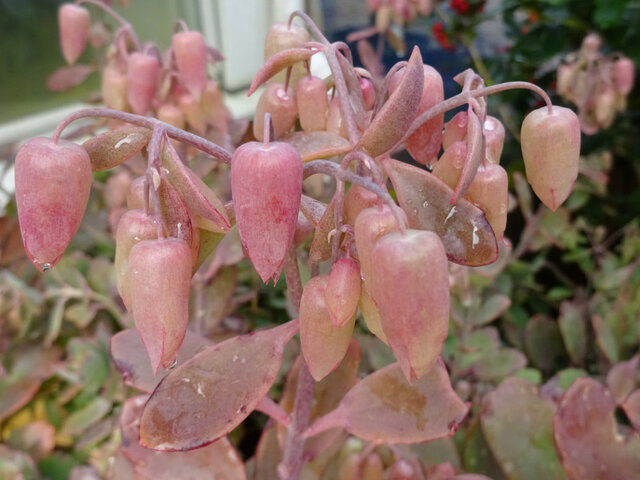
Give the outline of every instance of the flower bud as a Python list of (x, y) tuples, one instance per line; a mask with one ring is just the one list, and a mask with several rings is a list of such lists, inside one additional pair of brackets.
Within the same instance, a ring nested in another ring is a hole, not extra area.
[(578, 164), (580, 152), (580, 124), (578, 118), (574, 112), (566, 107), (552, 106), (552, 112), (545, 106), (529, 113), (522, 124), (521, 133), (521, 144), (527, 179), (539, 199), (551, 210), (556, 210), (566, 199), (570, 193), (578, 173)]
[(404, 234), (397, 232), (382, 237), (374, 246), (372, 255), (376, 260), (372, 265), (372, 275), (368, 282), (371, 294), (377, 303), (381, 316), (383, 330), (404, 374), (409, 381), (420, 378), (432, 368), (441, 352), (443, 343), (447, 335), (449, 320), (449, 276), (447, 259), (444, 247), (436, 234), (430, 231), (408, 230)]
[(128, 57), (127, 76), (128, 101), (132, 108), (134, 113), (141, 115), (145, 115), (151, 106), (157, 90), (159, 78), (160, 65), (158, 59), (154, 56), (149, 54), (134, 52)]
[(242, 145), (234, 153), (231, 164), (231, 185), (237, 224), (243, 245), (257, 272), (265, 283), (272, 279), (277, 282), (288, 250), (291, 244), (295, 230), (302, 193), (302, 162), (298, 153), (291, 145), (280, 142), (272, 142), (268, 144), (250, 142)]
[(30, 260), (39, 270), (44, 271), (52, 267), (58, 262), (81, 223), (88, 201), (92, 182), (91, 161), (85, 149), (74, 143), (63, 140), (54, 143), (50, 138), (38, 137), (28, 141), (19, 149), (15, 161), (15, 191), (20, 228), (25, 249)]
[(88, 37), (90, 24), (90, 15), (87, 9), (81, 6), (70, 3), (65, 3), (59, 7), (58, 14), (58, 20), (60, 32), (60, 39), (63, 55), (68, 64), (73, 65), (82, 53), (86, 45)]
[(616, 90), (619, 94), (625, 96), (629, 94), (633, 88), (634, 83), (635, 69), (633, 61), (629, 58), (623, 57), (614, 62), (614, 79)]
[(337, 261), (332, 267), (325, 293), (325, 298), (327, 309), (329, 313), (332, 325), (337, 328), (346, 325), (355, 315), (360, 295), (360, 271), (356, 262), (349, 258), (344, 258)]
[(172, 48), (175, 58), (178, 70), (179, 80), (193, 97), (197, 100), (199, 100), (203, 92), (207, 78), (207, 49), (203, 35), (199, 32), (195, 31), (185, 31), (176, 33), (172, 36)]
[(276, 83), (270, 85), (265, 89), (260, 98), (257, 105), (253, 125), (253, 133), (255, 138), (261, 141), (264, 140), (264, 117), (265, 113), (270, 113), (273, 122), (274, 136), (277, 139), (290, 131), (294, 127), (298, 113), (293, 90), (290, 88), (285, 91), (283, 84)]
[[(434, 163), (440, 150), (443, 134), (444, 112), (422, 124), (405, 142), (406, 149), (417, 162), (426, 165)], [(443, 81), (441, 75), (432, 67), (428, 65), (423, 65), (423, 74), (424, 78), (422, 94), (416, 116), (417, 116), (444, 100), (444, 96)], [(391, 79), (389, 86), (389, 93), (393, 93), (398, 86), (404, 73), (404, 68), (395, 73)]]
[(318, 131), (324, 131), (326, 127), (327, 115), (329, 105), (326, 87), (323, 80), (319, 78), (311, 76), (304, 76), (298, 82), (295, 93), (297, 108), (299, 114), (300, 124), (305, 132)]
[(166, 369), (174, 362), (185, 335), (189, 318), (188, 307), (191, 276), (191, 254), (189, 246), (183, 240), (169, 238), (167, 239), (144, 240), (134, 245), (129, 255), (130, 287), (132, 310), (135, 323), (147, 351), (154, 374), (162, 366)]

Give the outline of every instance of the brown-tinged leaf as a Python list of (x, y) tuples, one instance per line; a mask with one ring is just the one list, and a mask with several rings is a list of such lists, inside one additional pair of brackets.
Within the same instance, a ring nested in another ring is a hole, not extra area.
[(6, 419), (25, 405), (28, 404), (35, 395), (40, 387), (42, 380), (27, 378), (13, 379), (5, 377), (0, 379), (0, 420)]
[(131, 126), (127, 126), (102, 133), (85, 141), (82, 145), (89, 155), (93, 172), (110, 169), (126, 161), (142, 150), (148, 143), (150, 139), (152, 131), (147, 128)]
[(304, 62), (309, 60), (311, 56), (319, 51), (308, 48), (290, 48), (279, 52), (267, 59), (254, 78), (252, 82), (247, 95), (250, 96), (259, 87), (265, 83), (279, 72), (300, 62)]
[(586, 320), (583, 308), (569, 301), (564, 301), (560, 306), (560, 315), (558, 319), (558, 323), (564, 344), (571, 360), (574, 365), (582, 365), (586, 358), (588, 346), (587, 339), (587, 327)]
[(336, 133), (325, 131), (317, 131), (309, 132), (299, 131), (291, 134), (281, 139), (281, 140), (293, 146), (299, 153), (303, 162), (306, 162), (317, 159), (324, 159), (344, 154), (351, 150), (349, 141)]
[(357, 125), (362, 129), (366, 128), (366, 123), (368, 120), (364, 107), (364, 101), (359, 78), (350, 61), (343, 55), (339, 53), (337, 55), (339, 65), (345, 80), (351, 105), (352, 105)]
[(495, 294), (484, 301), (478, 311), (473, 315), (471, 324), (479, 326), (484, 325), (493, 321), (496, 319), (510, 307), (511, 303), (510, 298), (505, 295), (499, 294)]
[(320, 263), (331, 258), (332, 252), (332, 238), (329, 237), (329, 233), (335, 229), (335, 217), (334, 213), (335, 209), (335, 202), (332, 200), (327, 207), (316, 227), (309, 254), (309, 259), (310, 263)]
[(316, 227), (320, 221), (324, 214), (327, 208), (327, 204), (326, 204), (306, 195), (303, 194), (301, 198), (300, 210), (313, 226)]
[(198, 270), (200, 267), (216, 249), (225, 237), (225, 233), (216, 233), (209, 230), (199, 229), (200, 243), (200, 249), (198, 259), (193, 268), (194, 272)]
[(555, 406), (550, 400), (541, 398), (535, 385), (521, 378), (511, 377), (502, 382), (499, 387), (485, 397), (481, 419), (481, 426), (487, 442), (506, 476), (511, 480), (567, 479), (554, 449), (552, 423)]
[(623, 402), (622, 407), (626, 414), (631, 424), (637, 432), (640, 432), (640, 389), (637, 389), (629, 394)]
[(618, 405), (622, 404), (627, 396), (638, 386), (638, 366), (640, 359), (640, 355), (635, 355), (632, 359), (614, 365), (609, 371), (606, 378), (606, 382), (607, 386), (614, 397)]
[(619, 361), (620, 353), (620, 346), (614, 333), (610, 325), (606, 319), (594, 313), (591, 317), (591, 322), (595, 333), (597, 345), (601, 351), (611, 363), (616, 363)]
[(256, 450), (255, 457), (255, 467), (253, 480), (270, 480), (278, 478), (278, 472), (277, 468), (283, 458), (283, 454), (278, 439), (278, 431), (276, 423), (270, 423), (263, 429)]
[(371, 157), (377, 157), (390, 149), (402, 138), (413, 121), (418, 111), (424, 82), (422, 58), (418, 48), (415, 46), (405, 69), (403, 77), (398, 87), (381, 108), (361, 137), (356, 148), (364, 149)]
[(219, 270), (209, 284), (204, 286), (201, 293), (195, 292), (192, 288), (191, 302), (190, 311), (195, 312), (197, 307), (196, 295), (202, 294), (202, 302), (199, 307), (202, 311), (197, 314), (202, 316), (202, 331), (208, 334), (213, 333), (223, 320), (230, 312), (233, 298), (236, 291), (238, 280), (238, 269), (232, 265)]
[(295, 320), (271, 329), (234, 337), (221, 343), (205, 348), (188, 361), (170, 372), (154, 391), (143, 410), (140, 429), (140, 443), (144, 446), (164, 451), (178, 451), (194, 449), (209, 444), (232, 430), (247, 417), (266, 394), (274, 381), (282, 360), (284, 346), (298, 330), (298, 322)]
[[(159, 369), (158, 373), (155, 377), (139, 333), (135, 328), (129, 328), (121, 331), (112, 336), (110, 342), (110, 353), (113, 363), (123, 376), (125, 384), (142, 392), (151, 393), (162, 379), (170, 372), (162, 368)], [(187, 330), (183, 343), (178, 353), (176, 364), (180, 365), (192, 357), (203, 348), (212, 344), (209, 340), (194, 333), (190, 330)]]
[(213, 191), (195, 174), (185, 166), (176, 154), (168, 154), (163, 156), (163, 162), (168, 171), (167, 178), (180, 194), (184, 201), (191, 210), (202, 218), (198, 223), (198, 227), (218, 233), (223, 233), (229, 230), (230, 224), (223, 203)]
[(525, 351), (533, 366), (543, 371), (548, 372), (554, 370), (554, 368), (564, 357), (566, 360), (565, 352), (558, 324), (544, 315), (539, 314), (534, 316), (526, 323), (524, 334), (524, 343)]
[(553, 428), (555, 443), (564, 469), (571, 480), (628, 480), (636, 477), (640, 469), (640, 435), (634, 431), (625, 433), (616, 422), (615, 413), (616, 406), (615, 399), (605, 387), (592, 378), (578, 378), (564, 394), (553, 420)]
[(405, 212), (412, 228), (434, 231), (442, 240), (449, 260), (455, 263), (471, 266), (479, 266), (491, 263), (498, 258), (497, 240), (491, 227), (482, 211), (465, 199), (460, 199), (452, 206), (449, 202), (453, 195), (453, 191), (435, 176), (423, 169), (388, 158), (384, 158), (382, 163), (393, 184), (399, 203)]
[(377, 443), (418, 443), (453, 435), (468, 412), (468, 407), (457, 396), (451, 387), (449, 378), (443, 362), (439, 360), (429, 373), (409, 385), (399, 365), (394, 363), (375, 372), (366, 377), (350, 390), (337, 408), (314, 423), (306, 433), (310, 436), (328, 429), (341, 426), (350, 433), (366, 441)]
[(60, 356), (60, 351), (55, 348), (44, 348), (40, 345), (23, 347), (17, 356), (11, 369), (6, 375), (0, 377), (0, 422), (8, 417), (30, 402), (37, 392), (43, 381), (53, 374), (53, 371)]
[(160, 452), (144, 448), (138, 444), (138, 432), (142, 410), (147, 397), (141, 396), (129, 399), (124, 405), (120, 420), (122, 436), (122, 445), (120, 450), (132, 465), (137, 478), (160, 480), (189, 479), (216, 480), (246, 480), (246, 475), (243, 463), (238, 453), (229, 440), (224, 437), (202, 448), (184, 452)]
[(452, 437), (444, 438), (423, 443), (411, 445), (410, 449), (425, 467), (434, 466), (439, 464), (445, 462), (453, 466), (458, 471), (462, 470), (460, 454), (456, 445)]
[(87, 65), (79, 65), (65, 66), (58, 69), (47, 78), (46, 85), (49, 90), (55, 92), (63, 92), (82, 83), (83, 81), (96, 69)]
[(507, 480), (492, 452), (482, 431), (480, 421), (480, 417), (476, 416), (469, 425), (465, 433), (462, 446), (462, 459), (465, 470), (470, 472), (486, 474), (493, 480)]

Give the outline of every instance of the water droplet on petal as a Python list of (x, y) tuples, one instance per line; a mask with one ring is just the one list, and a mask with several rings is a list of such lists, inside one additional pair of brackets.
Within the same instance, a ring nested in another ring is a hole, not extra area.
[(41, 267), (43, 272), (46, 271), (50, 270), (52, 267), (50, 263), (43, 263)]
[(173, 361), (168, 367), (167, 370), (171, 370), (175, 368), (177, 365), (178, 363), (177, 356)]

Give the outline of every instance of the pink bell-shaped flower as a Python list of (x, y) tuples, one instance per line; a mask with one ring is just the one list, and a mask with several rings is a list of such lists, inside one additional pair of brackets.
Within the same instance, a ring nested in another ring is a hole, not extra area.
[(234, 153), (231, 164), (231, 186), (237, 224), (243, 245), (257, 272), (265, 283), (272, 279), (277, 282), (287, 253), (294, 236), (302, 192), (302, 162), (299, 154), (291, 145), (280, 142), (250, 142), (242, 145)]
[(88, 202), (92, 181), (92, 170), (89, 156), (84, 148), (74, 143), (62, 140), (55, 144), (50, 138), (38, 137), (27, 141), (19, 150), (15, 162), (15, 190), (20, 228), (25, 249), (30, 260), (39, 270), (44, 271), (52, 267), (58, 262), (81, 223)]
[(553, 106), (551, 114), (546, 106), (530, 112), (526, 117), (521, 128), (521, 145), (527, 179), (539, 199), (551, 210), (556, 210), (569, 196), (578, 173), (578, 164), (580, 152), (580, 126), (579, 119), (573, 111), (565, 107)]
[(193, 97), (197, 100), (199, 100), (203, 92), (207, 79), (207, 47), (203, 36), (200, 32), (194, 31), (186, 31), (175, 33), (172, 38), (172, 47), (176, 62), (180, 81)]
[(449, 319), (449, 277), (446, 253), (440, 239), (435, 233), (427, 231), (407, 230), (405, 234), (397, 232), (385, 236), (378, 241), (373, 249), (374, 262), (372, 266), (372, 276), (369, 280), (370, 289), (380, 311), (384, 333), (405, 375), (409, 381), (420, 378), (430, 370), (440, 355), (443, 343), (447, 335)]
[(83, 52), (87, 42), (90, 25), (90, 15), (88, 10), (81, 6), (70, 3), (65, 3), (59, 7), (58, 14), (58, 20), (60, 32), (60, 39), (62, 52), (65, 59), (69, 65), (73, 65)]
[(135, 52), (128, 57), (127, 77), (128, 101), (132, 108), (134, 113), (141, 115), (146, 114), (151, 106), (157, 90), (159, 79), (160, 64), (157, 58), (150, 54)]
[(191, 275), (191, 250), (185, 241), (173, 238), (167, 239), (143, 240), (134, 245), (129, 255), (129, 266), (131, 305), (135, 324), (147, 351), (153, 370), (156, 374), (160, 366), (167, 368), (174, 362), (185, 335), (189, 318), (188, 310)]

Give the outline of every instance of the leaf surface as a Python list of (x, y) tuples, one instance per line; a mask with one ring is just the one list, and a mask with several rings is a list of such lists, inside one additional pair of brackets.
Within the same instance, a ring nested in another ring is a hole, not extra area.
[(82, 145), (89, 155), (93, 172), (109, 169), (124, 162), (142, 150), (143, 147), (149, 142), (152, 131), (147, 128), (127, 126), (102, 133), (85, 141)]
[(138, 444), (138, 432), (140, 415), (147, 396), (138, 396), (130, 399), (124, 404), (120, 422), (122, 435), (122, 445), (120, 450), (132, 466), (137, 475), (135, 478), (147, 478), (157, 480), (190, 479), (217, 480), (246, 480), (246, 475), (243, 463), (238, 453), (229, 440), (225, 437), (200, 449), (183, 452), (158, 452), (144, 448)]
[(283, 141), (293, 146), (298, 152), (303, 162), (306, 162), (317, 159), (324, 159), (343, 154), (347, 152), (351, 149), (349, 141), (336, 133), (325, 131), (317, 131), (309, 132), (297, 131), (281, 139)]
[(149, 399), (142, 413), (140, 431), (140, 442), (143, 446), (165, 451), (189, 450), (209, 444), (232, 430), (248, 416), (266, 394), (274, 381), (282, 360), (284, 346), (298, 330), (298, 321), (294, 320), (275, 328), (235, 337), (202, 350), (187, 362), (173, 370), (158, 386)]
[(313, 424), (307, 434), (312, 435), (327, 429), (342, 426), (350, 433), (366, 441), (377, 443), (419, 443), (453, 435), (468, 412), (468, 407), (460, 400), (451, 387), (449, 377), (443, 362), (439, 359), (430, 372), (411, 384), (408, 383), (398, 363), (391, 364), (367, 376), (352, 388), (343, 399), (339, 407)]
[(439, 235), (445, 247), (448, 259), (455, 263), (470, 266), (479, 266), (491, 263), (497, 259), (498, 253), (497, 243), (493, 230), (480, 209), (464, 199), (458, 199), (454, 205), (449, 204), (454, 192), (435, 176), (425, 170), (388, 158), (382, 160), (383, 166), (390, 178), (398, 198), (398, 202), (405, 212), (412, 228), (433, 231)]
[[(134, 328), (130, 328), (121, 331), (112, 336), (110, 342), (110, 353), (113, 363), (123, 376), (125, 384), (142, 392), (151, 393), (162, 379), (170, 372), (160, 367), (157, 376), (154, 375), (142, 342), (139, 332)], [(195, 355), (198, 351), (213, 343), (188, 329), (178, 354), (177, 358), (178, 366)]]
[(541, 398), (535, 385), (521, 378), (511, 377), (502, 382), (497, 389), (488, 394), (483, 405), (481, 424), (486, 440), (502, 469), (510, 480), (567, 479), (554, 448), (552, 428), (552, 422), (555, 406), (550, 400)]
[(578, 378), (566, 391), (559, 405), (553, 421), (555, 442), (564, 468), (571, 480), (585, 479), (596, 480), (627, 480), (636, 477), (640, 467), (640, 435), (635, 431), (626, 435), (621, 432), (615, 417), (616, 402), (613, 396), (603, 385), (591, 378)]

